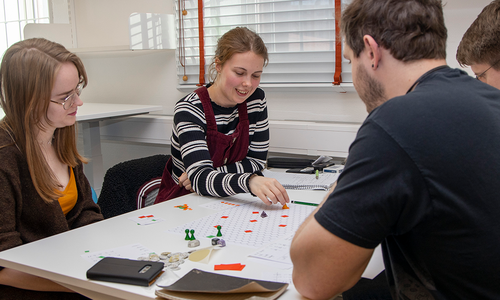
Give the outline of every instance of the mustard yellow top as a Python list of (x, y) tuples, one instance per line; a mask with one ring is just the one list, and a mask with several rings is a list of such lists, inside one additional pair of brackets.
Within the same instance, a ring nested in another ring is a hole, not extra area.
[(75, 206), (78, 198), (78, 192), (74, 175), (73, 170), (72, 168), (68, 168), (70, 169), (70, 179), (68, 183), (68, 184), (63, 192), (64, 195), (59, 198), (58, 200), (61, 207), (65, 215)]

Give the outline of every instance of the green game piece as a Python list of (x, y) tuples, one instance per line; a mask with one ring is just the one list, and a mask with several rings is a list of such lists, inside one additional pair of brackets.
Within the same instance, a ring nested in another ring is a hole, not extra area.
[(191, 238), (189, 236), (189, 229), (185, 229), (186, 237), (185, 235), (185, 240), (191, 240)]
[(191, 231), (191, 236), (190, 240), (195, 240), (195, 238), (194, 234), (195, 230), (194, 229), (191, 229), (190, 233)]
[(218, 234), (217, 232), (217, 237), (221, 237), (222, 235), (221, 230), (221, 226), (219, 225), (217, 226)]
[(216, 237), (212, 235), (208, 235), (210, 236), (207, 236), (207, 238), (211, 238), (209, 239)]

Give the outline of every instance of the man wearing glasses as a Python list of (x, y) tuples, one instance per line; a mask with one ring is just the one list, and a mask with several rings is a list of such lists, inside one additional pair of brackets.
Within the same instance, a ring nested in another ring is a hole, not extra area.
[(500, 89), (500, 0), (495, 0), (485, 7), (463, 36), (457, 51), (457, 59), (461, 66), (470, 66), (477, 79), (499, 89)]

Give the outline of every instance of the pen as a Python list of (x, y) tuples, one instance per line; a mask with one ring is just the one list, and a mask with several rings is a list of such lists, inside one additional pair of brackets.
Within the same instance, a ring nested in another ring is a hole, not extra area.
[(319, 179), (319, 171), (317, 168), (315, 173), (316, 175), (316, 179)]
[(294, 200), (290, 201), (295, 204), (307, 205), (312, 206), (318, 206), (318, 204), (314, 203), (303, 202), (299, 201), (292, 201)]

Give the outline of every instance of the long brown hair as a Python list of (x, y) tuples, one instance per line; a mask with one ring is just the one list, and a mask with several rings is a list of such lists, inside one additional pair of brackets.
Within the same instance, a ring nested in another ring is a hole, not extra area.
[[(57, 189), (60, 185), (45, 159), (40, 146), (36, 138), (37, 132), (44, 130), (42, 120), (50, 124), (47, 114), (52, 91), (57, 73), (63, 63), (69, 62), (74, 64), (86, 85), (87, 81), (87, 74), (80, 59), (61, 45), (41, 38), (34, 38), (19, 42), (11, 46), (4, 54), (0, 68), (0, 103), (5, 113), (5, 117), (0, 122), (0, 127), (8, 133), (19, 150), (25, 155), (33, 184), (40, 196), (47, 202), (57, 199), (62, 194)], [(60, 161), (71, 167), (76, 167), (80, 162), (87, 163), (86, 159), (79, 154), (76, 145), (76, 124), (62, 128), (57, 128), (54, 133), (53, 145)]]
[(216, 63), (222, 66), (236, 53), (244, 53), (251, 51), (260, 56), (264, 59), (264, 65), (267, 65), (269, 59), (267, 49), (263, 41), (258, 34), (245, 27), (236, 27), (227, 32), (218, 40), (216, 49), (214, 59), (209, 68), (209, 76), (211, 83), (216, 80), (217, 73), (215, 68)]

